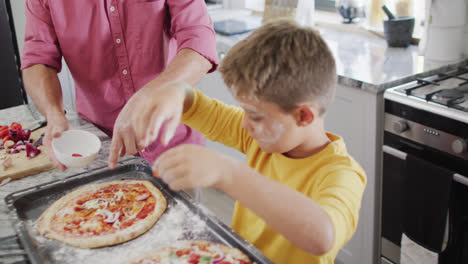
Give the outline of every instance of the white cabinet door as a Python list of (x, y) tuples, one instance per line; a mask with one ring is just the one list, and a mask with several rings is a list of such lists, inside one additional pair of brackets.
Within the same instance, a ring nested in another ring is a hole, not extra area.
[(378, 193), (377, 191), (380, 187), (380, 147), (382, 143), (383, 107), (383, 100), (382, 96), (354, 88), (338, 85), (335, 100), (330, 107), (326, 116), (325, 123), (325, 128), (329, 131), (337, 134), (343, 137), (349, 152), (360, 164), (366, 172), (367, 176), (367, 185), (364, 194), (360, 212), (360, 217), (358, 227), (353, 237), (343, 249), (339, 253), (336, 263), (357, 264), (372, 264), (376, 263), (376, 258), (379, 246), (379, 241), (378, 237), (379, 231)]

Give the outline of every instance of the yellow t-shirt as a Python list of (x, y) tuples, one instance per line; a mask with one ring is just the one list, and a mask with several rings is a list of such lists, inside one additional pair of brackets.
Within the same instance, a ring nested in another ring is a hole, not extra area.
[(182, 116), (182, 121), (193, 128), (201, 132), (209, 139), (234, 148), (246, 154), (248, 165), (263, 175), (292, 188), (308, 196), (318, 203), (328, 214), (334, 224), (335, 232), (335, 241), (331, 251), (321, 256), (312, 255), (297, 247), (280, 234), (267, 225), (265, 221), (240, 203), (236, 202), (233, 218), (232, 228), (247, 240), (253, 244), (275, 263), (282, 264), (292, 263), (297, 264), (333, 263), (338, 252), (352, 236), (356, 230), (361, 202), (366, 183), (366, 174), (356, 161), (348, 154), (342, 138), (330, 133), (326, 133), (332, 142), (320, 152), (312, 156), (301, 159), (292, 159), (278, 153), (267, 153), (262, 151), (257, 143), (241, 125), (244, 115), (244, 111), (238, 107), (228, 106), (214, 99), (209, 98), (199, 91), (195, 91), (195, 97), (192, 107)]

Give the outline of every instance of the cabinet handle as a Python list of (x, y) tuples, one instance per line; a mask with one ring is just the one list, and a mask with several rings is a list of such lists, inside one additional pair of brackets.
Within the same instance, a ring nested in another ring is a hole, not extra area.
[[(408, 154), (407, 153), (394, 148), (387, 145), (384, 145), (383, 148), (383, 152), (400, 159), (405, 161)], [(453, 176), (453, 180), (466, 186), (468, 186), (468, 177), (462, 175), (457, 173), (454, 173)]]
[(400, 159), (405, 160), (406, 160), (407, 155), (408, 154), (404, 152), (394, 148), (387, 145), (384, 145), (383, 148), (383, 152)]

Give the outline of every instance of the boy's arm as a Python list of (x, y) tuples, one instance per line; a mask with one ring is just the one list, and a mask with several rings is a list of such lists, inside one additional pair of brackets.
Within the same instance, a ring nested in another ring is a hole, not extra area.
[(234, 148), (243, 153), (245, 153), (248, 146), (252, 142), (253, 138), (250, 137), (247, 130), (242, 128), (242, 121), (244, 117), (244, 112), (241, 108), (227, 105), (222, 102), (204, 95), (201, 91), (195, 90), (187, 86), (186, 89), (183, 114), (181, 120), (184, 123), (205, 135), (205, 137), (213, 141), (219, 142), (227, 146)]
[(330, 252), (337, 252), (349, 239), (356, 229), (360, 206), (365, 184), (365, 177), (348, 168), (344, 168), (321, 176), (313, 187), (313, 191), (306, 191), (310, 197), (266, 177), (246, 165), (231, 159), (215, 151), (195, 145), (181, 145), (164, 152), (153, 166), (153, 170), (174, 190), (189, 189), (197, 187), (213, 187), (221, 189), (264, 220), (271, 227), (297, 246), (312, 254), (318, 255)]
[[(161, 131), (161, 144), (166, 145), (170, 141), (174, 134), (176, 128), (181, 120), (190, 126), (204, 134), (210, 139), (214, 141), (218, 141), (228, 146), (233, 147), (244, 153), (246, 147), (252, 140), (245, 129), (242, 129), (241, 123), (244, 115), (241, 109), (234, 107), (229, 107), (220, 102), (210, 98), (195, 90), (187, 83), (181, 81), (167, 82), (157, 89), (151, 90), (151, 93), (145, 95), (139, 104), (134, 105), (131, 117), (125, 119), (122, 125), (122, 129), (130, 134), (134, 135), (138, 150), (142, 149), (154, 142)], [(119, 149), (113, 144), (110, 148), (114, 147), (112, 153), (117, 153)], [(115, 162), (116, 157), (109, 157), (109, 161), (114, 160)], [(160, 130), (164, 123), (166, 129)], [(135, 95), (129, 100), (134, 100)], [(125, 146), (122, 151), (125, 153)]]
[(325, 210), (321, 208), (319, 204), (309, 197), (293, 189), (281, 184), (262, 175), (244, 164), (235, 164), (232, 168), (232, 180), (220, 183), (219, 188), (248, 208), (265, 221), (270, 226), (298, 247), (314, 255), (322, 255), (330, 251), (334, 245), (335, 235), (335, 229), (332, 221)]

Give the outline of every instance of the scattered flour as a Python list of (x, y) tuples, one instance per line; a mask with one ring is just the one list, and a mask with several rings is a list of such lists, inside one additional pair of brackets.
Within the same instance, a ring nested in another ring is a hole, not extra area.
[(47, 239), (37, 234), (35, 222), (30, 220), (26, 222), (29, 232), (32, 236), (32, 240), (38, 242), (38, 250), (46, 253), (51, 259), (50, 261), (54, 263), (110, 263), (114, 264), (121, 263), (126, 263), (128, 260), (150, 251), (178, 240), (192, 239), (197, 240), (207, 240), (219, 242), (219, 239), (196, 212), (192, 212), (188, 207), (179, 202), (172, 202), (168, 207), (166, 211), (151, 229), (142, 235), (134, 239), (119, 245), (94, 249), (83, 249), (72, 247), (58, 241)]

